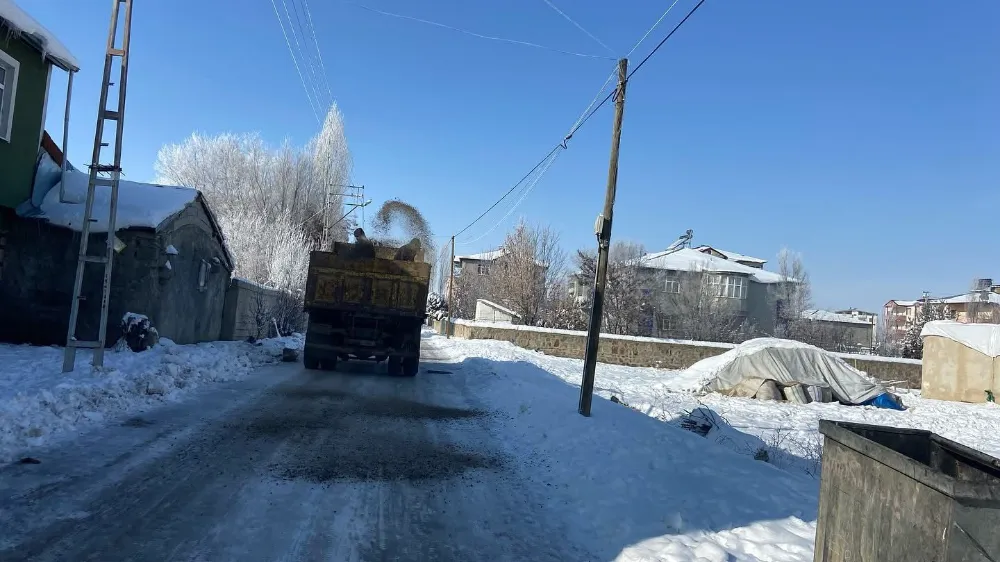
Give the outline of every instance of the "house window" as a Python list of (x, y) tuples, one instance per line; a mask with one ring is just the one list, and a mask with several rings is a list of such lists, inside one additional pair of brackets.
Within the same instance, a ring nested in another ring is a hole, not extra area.
[(715, 276), (711, 279), (711, 283), (714, 294), (723, 298), (742, 299), (746, 299), (746, 278), (738, 276), (724, 275)]
[(676, 274), (668, 273), (666, 278), (665, 283), (664, 289), (666, 293), (676, 294), (680, 293), (680, 283), (679, 279)]
[(479, 262), (477, 265), (477, 270), (479, 275), (483, 275), (484, 276), (489, 274), (489, 264), (486, 262)]
[(13, 117), (13, 113), (19, 66), (19, 62), (0, 50), (0, 140), (10, 141)]
[(675, 323), (671, 316), (663, 315), (658, 316), (658, 327), (661, 332), (668, 332), (672, 331), (675, 327)]

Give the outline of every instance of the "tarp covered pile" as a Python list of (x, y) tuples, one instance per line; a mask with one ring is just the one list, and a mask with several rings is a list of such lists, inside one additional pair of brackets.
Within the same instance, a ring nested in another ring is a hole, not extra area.
[(800, 402), (836, 400), (844, 404), (858, 405), (869, 404), (885, 407), (897, 407), (898, 403), (883, 396), (889, 396), (884, 387), (833, 354), (811, 345), (796, 341), (773, 338), (758, 338), (746, 342), (720, 355), (702, 360), (688, 369), (686, 376), (698, 376), (704, 383), (703, 390), (727, 395), (768, 399), (783, 399)]

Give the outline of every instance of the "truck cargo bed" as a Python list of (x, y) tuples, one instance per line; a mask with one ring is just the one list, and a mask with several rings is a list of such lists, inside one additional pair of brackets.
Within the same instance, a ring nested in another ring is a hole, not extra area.
[[(330, 252), (315, 251), (311, 253), (305, 300), (309, 318), (303, 362), (307, 368), (333, 368), (338, 361), (351, 358), (360, 359), (388, 360), (389, 372), (416, 375), (419, 358), (420, 333), (426, 316), (426, 302), (430, 278), (430, 265), (419, 261), (392, 260), (384, 257), (352, 258), (352, 244), (337, 243)], [(393, 248), (380, 248), (378, 255), (392, 257)]]

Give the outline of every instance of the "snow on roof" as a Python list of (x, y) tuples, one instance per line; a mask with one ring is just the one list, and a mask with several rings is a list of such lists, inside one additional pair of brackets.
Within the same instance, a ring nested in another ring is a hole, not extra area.
[(929, 336), (937, 336), (949, 339), (994, 358), (1000, 357), (1000, 325), (992, 324), (970, 324), (947, 320), (928, 321), (923, 327), (920, 334), (921, 338)]
[(760, 283), (777, 283), (785, 281), (784, 277), (779, 274), (748, 266), (726, 259), (716, 257), (702, 252), (696, 249), (686, 248), (671, 252), (660, 252), (642, 256), (642, 267), (675, 271), (704, 271), (716, 273), (736, 273), (745, 274)]
[[(933, 304), (961, 304), (973, 302), (985, 302), (980, 300), (980, 294), (972, 292), (949, 297), (931, 298), (927, 300)], [(910, 300), (906, 301), (900, 300), (889, 301), (898, 306), (910, 307), (923, 302), (923, 298), (918, 300)], [(1000, 295), (989, 291), (988, 296), (988, 302), (992, 304), (996, 304), (1000, 305)]]
[(456, 263), (463, 261), (473, 260), (476, 261), (491, 261), (496, 259), (502, 255), (502, 250), (499, 249), (491, 251), (475, 254), (455, 256), (454, 261)]
[(804, 310), (801, 315), (803, 319), (830, 322), (834, 322), (847, 323), (871, 326), (872, 324), (849, 314), (844, 314), (823, 310), (811, 310)]
[(59, 41), (57, 37), (11, 0), (0, 0), (0, 19), (4, 20), (9, 27), (21, 34), (40, 49), (46, 57), (62, 69), (69, 71), (76, 71), (80, 68), (76, 58), (71, 53), (68, 48)]
[(488, 306), (511, 316), (517, 318), (521, 318), (521, 315), (514, 311), (510, 309), (491, 301), (484, 299), (477, 299), (477, 302), (481, 302)]
[[(116, 230), (131, 228), (156, 228), (173, 215), (183, 210), (197, 198), (199, 191), (189, 188), (157, 185), (125, 181), (120, 181), (116, 219)], [(66, 174), (66, 200), (79, 203), (64, 203), (60, 201), (59, 183), (49, 191), (41, 205), (42, 217), (54, 224), (78, 231), (82, 230), (89, 173), (69, 169)], [(97, 220), (91, 224), (91, 232), (99, 233), (107, 232), (110, 207), (110, 186), (97, 185), (92, 217)]]
[(707, 249), (711, 249), (721, 254), (731, 261), (741, 261), (764, 264), (767, 260), (724, 250), (706, 245), (703, 245), (695, 248), (700, 251)]

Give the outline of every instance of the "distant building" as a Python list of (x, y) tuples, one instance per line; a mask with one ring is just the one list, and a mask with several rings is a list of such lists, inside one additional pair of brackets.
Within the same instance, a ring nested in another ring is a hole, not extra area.
[(991, 279), (982, 279), (980, 290), (944, 297), (930, 297), (913, 300), (891, 300), (886, 303), (883, 310), (883, 320), (887, 338), (891, 339), (902, 336), (910, 325), (916, 320), (919, 307), (926, 301), (935, 305), (942, 305), (946, 312), (954, 315), (956, 321), (965, 323), (984, 322), (993, 322), (1000, 318), (1000, 284), (994, 284)]
[(874, 342), (878, 340), (879, 315), (878, 313), (865, 311), (853, 308), (835, 311), (838, 314), (847, 315), (870, 325), (872, 330), (871, 341)]
[(804, 327), (800, 325), (798, 329), (805, 335), (810, 335), (805, 339), (811, 339), (810, 343), (829, 350), (854, 353), (870, 353), (875, 343), (876, 316), (853, 315), (848, 313), (819, 310), (803, 310), (802, 319), (815, 326), (812, 330), (808, 324)]
[(520, 315), (512, 310), (496, 303), (483, 299), (476, 300), (475, 321), (498, 323), (504, 323), (519, 324), (521, 319)]

